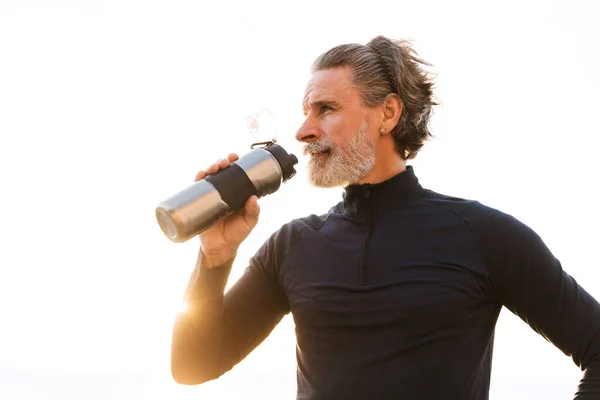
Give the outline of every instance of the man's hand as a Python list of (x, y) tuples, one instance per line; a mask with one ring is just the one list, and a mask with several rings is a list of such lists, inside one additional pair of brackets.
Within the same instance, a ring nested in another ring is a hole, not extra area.
[[(244, 208), (221, 219), (216, 222), (209, 228), (199, 235), (201, 244), (202, 258), (202, 266), (209, 268), (220, 266), (235, 257), (238, 248), (257, 224), (260, 211), (258, 203), (258, 197), (253, 195), (247, 201)], [(209, 166), (206, 170), (198, 172), (196, 176), (195, 181), (203, 179), (208, 175), (215, 174), (221, 169), (229, 167), (229, 164), (239, 159), (237, 154), (232, 153), (226, 158), (220, 160)]]

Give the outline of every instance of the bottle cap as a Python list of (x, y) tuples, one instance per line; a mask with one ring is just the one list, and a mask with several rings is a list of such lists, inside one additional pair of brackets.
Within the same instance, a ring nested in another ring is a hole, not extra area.
[(268, 145), (263, 149), (270, 152), (277, 160), (281, 167), (283, 175), (282, 182), (286, 181), (293, 177), (296, 173), (294, 166), (299, 162), (296, 156), (292, 154), (288, 154), (282, 147), (273, 143)]

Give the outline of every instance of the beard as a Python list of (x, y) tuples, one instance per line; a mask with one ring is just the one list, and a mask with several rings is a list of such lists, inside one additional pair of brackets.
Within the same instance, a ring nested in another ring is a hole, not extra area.
[(373, 167), (375, 163), (375, 149), (369, 138), (369, 123), (365, 120), (359, 129), (347, 142), (340, 145), (335, 145), (329, 136), (325, 135), (322, 141), (307, 144), (304, 149), (304, 154), (313, 154), (308, 164), (308, 177), (311, 184), (317, 187), (330, 188), (352, 184), (357, 182), (367, 174)]

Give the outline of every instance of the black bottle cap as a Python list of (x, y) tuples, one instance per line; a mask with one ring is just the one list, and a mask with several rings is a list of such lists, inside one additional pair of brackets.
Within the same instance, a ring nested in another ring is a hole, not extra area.
[(294, 166), (299, 162), (296, 156), (292, 154), (288, 154), (282, 147), (276, 144), (271, 144), (263, 148), (270, 152), (277, 160), (281, 167), (283, 175), (282, 180), (284, 182), (293, 177), (296, 173)]

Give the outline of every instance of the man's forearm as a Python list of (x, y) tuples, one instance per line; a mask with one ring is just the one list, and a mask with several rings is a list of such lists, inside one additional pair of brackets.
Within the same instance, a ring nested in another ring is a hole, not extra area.
[(198, 384), (218, 377), (226, 370), (231, 367), (223, 358), (224, 349), (232, 339), (223, 319), (223, 294), (232, 266), (233, 258), (221, 266), (206, 269), (203, 259), (202, 253), (200, 253), (196, 267), (190, 279), (185, 295), (187, 310), (177, 316), (173, 329), (171, 355), (171, 369), (173, 377), (178, 383), (187, 384)]
[(187, 289), (188, 311), (177, 316), (173, 331), (171, 367), (174, 379), (181, 384), (198, 384), (218, 377), (238, 363), (262, 342), (290, 309), (289, 304), (273, 276), (274, 270), (268, 269), (255, 258), (240, 278), (227, 292), (223, 294), (232, 265), (233, 259), (223, 266), (212, 268), (205, 268), (200, 261)]

